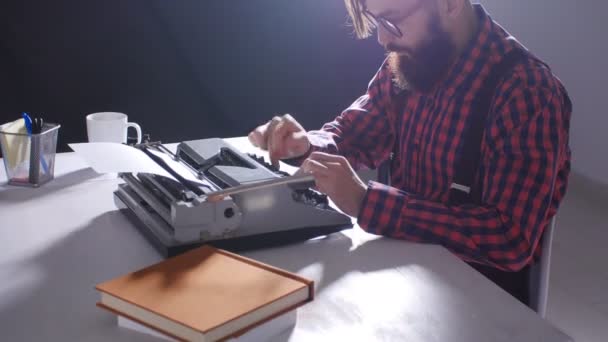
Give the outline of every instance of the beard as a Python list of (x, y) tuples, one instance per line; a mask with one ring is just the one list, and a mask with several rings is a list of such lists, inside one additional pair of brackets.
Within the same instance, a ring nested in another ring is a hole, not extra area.
[(419, 91), (424, 93), (430, 91), (436, 83), (446, 75), (453, 59), (456, 48), (454, 43), (448, 33), (441, 27), (438, 14), (432, 16), (429, 25), (430, 38), (422, 42), (418, 48), (413, 49), (395, 46), (390, 44), (387, 46), (388, 56), (388, 65), (393, 75), (393, 83), (400, 90), (406, 90)]

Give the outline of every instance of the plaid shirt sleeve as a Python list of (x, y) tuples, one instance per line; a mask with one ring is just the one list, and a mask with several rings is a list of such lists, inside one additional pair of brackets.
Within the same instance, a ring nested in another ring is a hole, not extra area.
[[(501, 91), (502, 97), (494, 101), (494, 118), (486, 131), (482, 153), (483, 167), (486, 171), (483, 180), (481, 206), (469, 205), (452, 206), (427, 200), (415, 195), (375, 182), (370, 182), (358, 218), (358, 223), (363, 229), (376, 234), (413, 241), (441, 244), (465, 260), (480, 262), (500, 269), (515, 271), (525, 266), (531, 258), (544, 228), (547, 224), (557, 171), (566, 158), (567, 132), (560, 91), (555, 86), (537, 85), (533, 87), (511, 87), (511, 91)], [(510, 85), (506, 85), (501, 89), (506, 90)]]
[(312, 151), (320, 151), (344, 156), (355, 169), (375, 169), (382, 161), (386, 160), (391, 152), (395, 137), (393, 120), (386, 105), (390, 102), (390, 94), (392, 90), (391, 74), (385, 61), (369, 83), (366, 93), (358, 99), (331, 122), (325, 124), (320, 130), (307, 132), (311, 145), (310, 151), (293, 163), (299, 165)]

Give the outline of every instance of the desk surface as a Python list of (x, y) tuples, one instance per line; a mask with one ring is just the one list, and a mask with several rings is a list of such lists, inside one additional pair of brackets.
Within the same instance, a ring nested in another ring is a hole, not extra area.
[[(250, 257), (293, 271), (316, 281), (316, 299), (299, 310), (296, 328), (277, 340), (301, 341), (342, 340), (381, 341), (571, 341), (568, 337), (440, 246), (417, 244), (376, 237), (356, 229), (295, 245), (246, 253)], [(149, 341), (157, 339), (117, 328), (114, 316), (96, 307), (98, 294), (94, 289), (95, 284), (159, 261), (161, 257), (116, 209), (111, 195), (121, 180), (107, 175), (98, 175), (73, 153), (58, 154), (54, 180), (37, 189), (7, 186), (4, 170), (0, 171), (0, 239), (2, 246), (0, 257), (0, 339), (10, 341)], [(231, 140), (244, 150), (253, 151), (244, 139)]]

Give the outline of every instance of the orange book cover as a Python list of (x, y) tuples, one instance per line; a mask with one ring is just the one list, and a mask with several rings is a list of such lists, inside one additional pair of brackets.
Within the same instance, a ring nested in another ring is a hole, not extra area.
[(141, 323), (176, 338), (186, 340), (216, 340), (239, 335), (259, 324), (312, 300), (314, 295), (314, 285), (312, 281), (287, 271), (232, 253), (209, 246), (204, 246), (142, 269), (99, 284), (95, 288), (102, 293), (98, 306)]

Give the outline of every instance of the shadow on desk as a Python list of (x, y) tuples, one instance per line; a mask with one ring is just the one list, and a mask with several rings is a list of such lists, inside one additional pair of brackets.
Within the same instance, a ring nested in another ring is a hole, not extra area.
[[(119, 211), (110, 211), (96, 217), (87, 224), (55, 242), (49, 242), (48, 247), (18, 263), (0, 265), (2, 300), (0, 304), (0, 332), (11, 341), (43, 340), (48, 341), (150, 341), (156, 338), (117, 328), (115, 316), (97, 308), (95, 304), (99, 299), (99, 294), (93, 289), (96, 284), (161, 261), (161, 256), (135, 228), (128, 223)], [(354, 249), (350, 239), (338, 233), (322, 239), (276, 248), (245, 253), (261, 261), (315, 278), (317, 295), (339, 281), (342, 285), (345, 275), (367, 273), (415, 265), (439, 274), (446, 270), (433, 269), (438, 266), (430, 260), (435, 256), (433, 247), (386, 239), (372, 240)], [(347, 306), (332, 307), (341, 315), (352, 315)], [(288, 339), (288, 335), (282, 335), (281, 340)], [(369, 291), (373, 293), (373, 285)]]
[(0, 272), (2, 299), (0, 303), (0, 328), (3, 340), (12, 341), (149, 341), (155, 338), (117, 328), (115, 317), (96, 307), (95, 303), (99, 300), (99, 295), (93, 288), (98, 283), (159, 261), (160, 257), (135, 230), (125, 224), (123, 216), (117, 210), (103, 214), (95, 218), (87, 225), (57, 241), (50, 243), (48, 247), (18, 263), (0, 265)]
[(37, 188), (28, 188), (21, 186), (13, 186), (6, 183), (0, 185), (6, 189), (0, 192), (0, 203), (4, 202), (11, 203), (19, 203), (30, 200), (34, 198), (39, 198), (69, 187), (75, 185), (79, 184), (91, 179), (100, 177), (100, 174), (96, 173), (92, 168), (84, 168), (64, 174), (55, 178), (49, 182)]
[(349, 273), (354, 274), (363, 274), (386, 270), (394, 270), (406, 267), (412, 267), (425, 270), (439, 275), (444, 271), (443, 267), (438, 268), (438, 264), (432, 261), (440, 247), (384, 238), (374, 239), (353, 247), (353, 241), (341, 233), (337, 233), (319, 239), (272, 249), (248, 252), (246, 255), (275, 266), (298, 272), (315, 280), (315, 286), (317, 294)]

